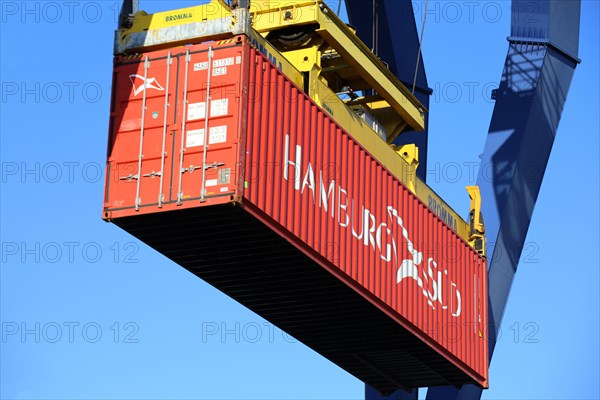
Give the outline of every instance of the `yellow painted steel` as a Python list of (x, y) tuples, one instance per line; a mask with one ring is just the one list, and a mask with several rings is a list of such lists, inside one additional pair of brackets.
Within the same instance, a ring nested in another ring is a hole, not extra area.
[[(418, 149), (412, 144), (399, 149), (391, 147), (375, 133), (371, 126), (357, 115), (349, 106), (358, 105), (374, 111), (393, 109), (399, 115), (393, 122), (386, 125), (388, 136), (394, 138), (405, 129), (407, 124), (416, 129), (423, 129), (425, 109), (381, 62), (327, 6), (320, 1), (292, 0), (283, 1), (253, 0), (251, 4), (252, 24), (245, 32), (253, 46), (267, 57), (289, 78), (302, 89), (368, 152), (420, 199), (434, 213), (475, 249), (481, 235), (480, 225), (475, 224), (475, 230), (463, 219), (427, 185), (415, 176), (418, 165)], [(322, 74), (321, 61), (324, 52), (320, 41), (311, 47), (283, 52), (278, 51), (265, 37), (270, 31), (288, 26), (313, 24), (318, 23), (319, 27), (316, 31), (334, 50), (324, 50), (329, 54), (337, 52), (370, 84), (377, 90), (378, 96), (365, 97), (344, 101), (331, 89)], [(230, 18), (233, 25), (241, 22), (231, 17), (235, 15), (222, 0), (212, 0), (209, 4), (152, 14), (141, 11), (136, 14), (132, 28), (119, 30), (117, 40), (125, 41), (127, 35), (169, 31), (179, 25), (189, 26), (194, 23)], [(208, 34), (194, 38), (193, 43), (224, 37), (220, 31), (217, 36)], [(174, 46), (182, 43), (176, 37), (159, 46)], [(471, 209), (477, 205), (478, 192), (472, 195)], [(140, 51), (153, 49), (157, 46), (134, 49)]]
[(291, 62), (299, 71), (305, 72), (309, 72), (316, 66), (320, 67), (320, 58), (321, 52), (319, 52), (317, 48), (313, 47), (308, 48), (288, 51), (286, 52), (282, 52), (287, 60)]
[(184, 24), (199, 22), (231, 16), (231, 11), (227, 4), (221, 0), (212, 0), (207, 4), (185, 8), (150, 14), (140, 10), (135, 16), (132, 27), (127, 29), (127, 33), (132, 33), (157, 30)]
[(349, 134), (368, 152), (377, 160), (395, 177), (399, 180), (423, 202), (441, 219), (460, 236), (472, 246), (469, 224), (455, 211), (434, 191), (416, 176), (416, 165), (411, 161), (399, 156), (397, 152), (384, 141), (358, 116), (334, 93), (330, 89), (323, 81), (310, 79), (310, 96)]
[(304, 86), (304, 76), (296, 67), (262, 36), (252, 29), (249, 29), (248, 35), (253, 47), (266, 56), (292, 81), (302, 89)]
[(412, 173), (405, 183), (411, 191), (416, 192), (416, 186), (415, 186), (417, 177), (416, 172), (419, 164), (418, 157), (419, 152), (418, 147), (414, 144), (405, 144), (407, 145), (399, 146), (391, 145), (398, 155), (400, 155), (409, 166), (409, 169)]
[[(212, 0), (211, 2), (203, 5), (149, 14), (143, 11), (136, 12), (131, 28), (123, 29), (118, 32), (117, 40), (123, 42), (133, 35), (143, 33), (156, 36), (160, 33), (169, 31), (178, 26), (188, 26), (192, 24), (227, 18), (231, 18), (234, 25), (240, 23), (234, 19), (235, 15), (226, 3), (221, 0)], [(252, 45), (277, 65), (287, 77), (300, 87), (304, 87), (304, 77), (294, 66), (261, 35), (251, 28), (245, 32), (249, 37)], [(157, 45), (132, 49), (136, 51), (145, 51), (160, 48), (171, 47), (183, 43), (175, 36), (169, 41)], [(196, 37), (192, 42), (198, 42), (232, 36), (231, 32), (221, 32), (213, 35), (205, 33)]]
[(481, 210), (481, 200), (480, 191), (478, 186), (467, 186), (466, 189), (469, 193), (470, 201), (469, 228), (469, 243), (478, 253), (484, 257), (486, 257), (486, 249), (485, 228)]
[[(392, 108), (400, 117), (386, 126), (389, 141), (393, 140), (409, 125), (416, 130), (424, 129), (424, 112), (427, 111), (387, 68), (322, 1), (294, 0), (252, 0), (250, 9), (253, 28), (266, 37), (270, 32), (287, 27), (318, 24), (316, 31), (363, 79), (377, 91), (378, 97), (362, 98), (362, 104), (372, 110), (380, 110)], [(301, 71), (309, 72), (308, 93), (335, 121), (353, 137), (372, 155), (460, 236), (472, 245), (469, 225), (427, 185), (415, 176), (418, 159), (415, 146), (407, 158), (399, 157), (395, 150), (388, 145), (353, 111), (328, 86), (321, 74), (321, 46), (318, 42), (314, 47), (282, 52)], [(348, 105), (361, 103), (360, 99), (348, 100)]]
[(422, 130), (425, 126), (425, 108), (398, 79), (346, 25), (323, 1), (290, 0), (280, 1), (261, 0), (251, 2), (252, 27), (264, 35), (282, 28), (315, 24), (319, 27), (316, 31), (344, 60), (351, 67), (384, 99), (413, 130)]

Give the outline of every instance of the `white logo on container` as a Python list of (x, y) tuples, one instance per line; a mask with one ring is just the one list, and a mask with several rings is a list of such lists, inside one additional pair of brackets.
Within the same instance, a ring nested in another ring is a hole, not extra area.
[[(420, 288), (419, 292), (425, 297), (428, 306), (434, 310), (438, 307), (449, 312), (452, 317), (459, 317), (462, 313), (462, 295), (457, 286), (448, 275), (448, 271), (443, 265), (439, 265), (432, 257), (428, 257), (425, 265), (423, 252), (416, 249), (399, 211), (392, 206), (387, 206), (387, 221), (382, 221), (362, 203), (358, 208), (356, 202), (340, 184), (333, 179), (327, 182), (324, 177), (329, 175), (331, 171), (314, 170), (311, 161), (304, 165), (302, 160), (303, 148), (298, 143), (295, 147), (295, 159), (290, 158), (290, 135), (286, 133), (284, 143), (283, 180), (293, 181), (294, 189), (303, 194), (306, 190), (310, 191), (313, 202), (342, 227), (350, 230), (353, 237), (365, 246), (373, 249), (385, 262), (394, 264), (398, 268), (396, 274), (396, 285), (406, 284), (412, 280)], [(400, 240), (392, 236), (391, 224), (398, 224), (408, 252), (406, 259), (398, 247)], [(360, 221), (355, 221), (355, 209), (359, 209)], [(290, 168), (294, 173), (290, 177)], [(385, 237), (390, 241), (385, 243)]]
[[(396, 210), (388, 206), (388, 212), (397, 219), (397, 222), (401, 229), (404, 238), (407, 244), (407, 249), (411, 256), (411, 258), (403, 260), (397, 272), (397, 284), (399, 284), (406, 278), (410, 278), (414, 280), (421, 290), (423, 295), (427, 298), (428, 305), (435, 310), (435, 304), (439, 304), (443, 310), (448, 309), (448, 305), (444, 299), (444, 287), (448, 289), (446, 280), (447, 274), (447, 269), (442, 275), (442, 271), (438, 270), (438, 263), (432, 258), (428, 258), (426, 271), (425, 267), (419, 268), (423, 260), (423, 253), (415, 249), (413, 242), (409, 238), (408, 231), (404, 226), (403, 221)], [(455, 283), (450, 281), (450, 299), (451, 305), (450, 310), (452, 317), (457, 317), (461, 315), (462, 309), (462, 296)]]
[[(146, 89), (153, 89), (161, 91), (164, 91), (164, 88), (158, 83), (154, 77), (150, 78), (146, 78), (145, 77), (137, 74), (133, 74), (129, 76), (129, 77), (133, 86), (134, 92), (134, 96), (137, 96), (138, 94)], [(139, 82), (136, 86), (136, 81)]]

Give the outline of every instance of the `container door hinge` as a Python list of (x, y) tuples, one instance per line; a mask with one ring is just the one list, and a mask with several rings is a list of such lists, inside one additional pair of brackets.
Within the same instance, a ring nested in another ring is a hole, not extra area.
[(158, 176), (162, 176), (162, 171), (158, 171), (158, 172), (153, 171), (150, 173), (141, 175), (144, 177), (147, 177), (154, 178)]
[(201, 166), (196, 166), (192, 164), (187, 168), (182, 168), (180, 171), (182, 174), (187, 172), (192, 173), (196, 170), (201, 168)]
[(225, 164), (224, 162), (216, 163), (218, 162), (214, 162), (211, 164), (205, 164), (204, 169), (207, 170), (213, 168), (211, 169), (216, 169), (221, 166), (224, 166)]
[(126, 181), (138, 180), (139, 178), (139, 176), (137, 174), (133, 175), (134, 174), (130, 174), (126, 176), (119, 177), (119, 180), (128, 180)]
[[(215, 169), (216, 169), (221, 166), (224, 166), (225, 164), (224, 162), (216, 163), (218, 162), (214, 162), (211, 164), (207, 164), (204, 166), (204, 170)], [(187, 172), (192, 173), (196, 170), (203, 168), (200, 166), (191, 165), (187, 168), (182, 168), (180, 172), (183, 173)]]

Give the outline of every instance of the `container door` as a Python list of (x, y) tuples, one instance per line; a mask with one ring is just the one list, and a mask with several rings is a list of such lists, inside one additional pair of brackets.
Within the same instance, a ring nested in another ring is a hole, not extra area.
[(174, 184), (174, 196), (178, 206), (188, 202), (200, 203), (211, 202), (233, 195), (235, 191), (235, 179), (238, 155), (238, 138), (240, 129), (240, 83), (243, 46), (232, 40), (206, 45), (188, 48), (180, 57), (178, 88), (178, 103), (182, 105), (178, 110), (179, 125), (175, 146), (177, 150), (175, 167), (173, 171)]
[(173, 159), (173, 139), (176, 119), (175, 106), (175, 97), (177, 59), (169, 52), (161, 52), (131, 60), (122, 60), (122, 64), (115, 67), (113, 83), (113, 92), (109, 146), (105, 209), (114, 210), (132, 209), (139, 211), (141, 207), (155, 206), (162, 207), (164, 203), (169, 201), (170, 172)]
[(239, 182), (237, 177), (239, 135), (242, 125), (240, 116), (242, 57), (245, 42), (234, 39), (161, 51), (118, 61), (114, 72), (105, 204), (106, 216), (119, 217), (144, 212), (155, 212), (157, 208), (166, 210), (184, 206), (194, 206), (226, 201), (234, 194)]

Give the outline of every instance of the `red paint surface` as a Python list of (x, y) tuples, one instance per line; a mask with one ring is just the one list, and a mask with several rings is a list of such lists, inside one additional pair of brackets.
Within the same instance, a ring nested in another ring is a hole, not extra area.
[[(203, 146), (194, 146), (189, 131), (204, 129), (205, 119), (186, 119), (183, 161), (184, 173), (179, 170), (183, 118), (188, 109), (184, 105), (185, 52), (189, 50), (187, 106), (206, 101), (206, 83), (209, 70), (194, 66), (208, 61), (208, 44), (172, 49), (173, 63), (167, 67), (166, 51), (150, 53), (148, 75), (166, 89), (166, 70), (170, 68), (169, 90), (147, 89), (142, 174), (163, 171), (163, 207), (158, 209), (159, 177), (144, 177), (140, 183), (141, 207), (134, 209), (137, 181), (118, 178), (137, 173), (142, 104), (142, 92), (135, 95), (130, 75), (144, 75), (144, 56), (129, 64), (118, 63), (115, 68), (116, 95), (113, 104), (104, 217), (111, 218), (191, 207), (203, 207), (235, 200), (262, 221), (312, 257), (324, 267), (448, 359), (482, 385), (487, 386), (488, 371), (487, 322), (487, 263), (465, 242), (409, 191), (263, 56), (242, 39), (243, 44), (213, 43), (214, 60), (230, 60), (224, 75), (211, 75), (211, 101), (227, 101), (228, 108), (209, 118), (209, 129), (216, 129), (215, 138), (224, 142), (209, 145), (206, 164), (219, 167), (207, 170), (205, 183), (211, 180), (205, 201), (201, 203), (202, 169), (189, 172), (189, 167), (202, 165)], [(161, 161), (165, 95), (169, 103), (164, 166)], [(229, 183), (219, 183), (220, 169), (230, 169)], [(176, 204), (180, 178), (183, 195), (182, 205)], [(227, 62), (213, 63), (212, 71)]]

